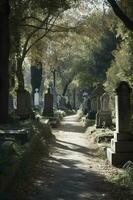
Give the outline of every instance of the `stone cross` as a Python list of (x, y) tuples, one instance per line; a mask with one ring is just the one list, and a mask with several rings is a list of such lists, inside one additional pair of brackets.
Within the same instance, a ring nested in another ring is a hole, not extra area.
[(34, 98), (34, 106), (39, 106), (39, 92), (38, 88), (35, 89)]

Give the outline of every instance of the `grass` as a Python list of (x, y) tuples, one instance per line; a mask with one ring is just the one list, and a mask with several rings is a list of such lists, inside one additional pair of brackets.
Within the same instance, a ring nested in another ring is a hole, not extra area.
[[(1, 146), (0, 157), (0, 196), (2, 200), (6, 199), (10, 199), (10, 200), (14, 199), (17, 200), (25, 199), (25, 196), (32, 186), (33, 185), (37, 170), (42, 158), (46, 158), (47, 160), (49, 153), (49, 145), (54, 139), (49, 125), (48, 124), (46, 125), (44, 120), (42, 119), (40, 120), (30, 120), (22, 122), (19, 123), (21, 124), (17, 124), (17, 127), (30, 128), (30, 133), (31, 137), (29, 142), (22, 146), (13, 141), (4, 142)], [(8, 127), (16, 128), (15, 123), (14, 124), (6, 126), (7, 127), (2, 127), (6, 129)]]
[(130, 161), (128, 161), (123, 167), (121, 170), (119, 170), (118, 174), (111, 177), (111, 181), (116, 184), (122, 186), (123, 186), (131, 190), (133, 194), (133, 163)]

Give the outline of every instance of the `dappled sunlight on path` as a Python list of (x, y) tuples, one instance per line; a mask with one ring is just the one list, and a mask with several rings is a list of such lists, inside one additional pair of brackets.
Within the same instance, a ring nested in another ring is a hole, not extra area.
[[(62, 123), (61, 127), (53, 131), (56, 137), (56, 143), (54, 147), (52, 155), (48, 161), (43, 161), (40, 167), (40, 176), (36, 182), (36, 185), (35, 189), (28, 199), (29, 200), (75, 200), (84, 200), (82, 199), (89, 200), (112, 200), (119, 199), (115, 196), (115, 192), (111, 192), (115, 189), (116, 190), (120, 190), (115, 185), (107, 181), (106, 177), (104, 175), (104, 169), (100, 169), (98, 168), (100, 160), (97, 155), (97, 148), (88, 141), (85, 134), (85, 130), (79, 123), (76, 115), (73, 116), (65, 117)], [(125, 198), (118, 198), (122, 200), (126, 200)], [(131, 200), (128, 198), (127, 200)]]

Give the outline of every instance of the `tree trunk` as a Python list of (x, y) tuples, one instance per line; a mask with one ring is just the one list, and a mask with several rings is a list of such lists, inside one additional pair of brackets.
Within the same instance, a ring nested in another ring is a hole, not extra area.
[(18, 81), (18, 90), (24, 90), (25, 89), (24, 82), (23, 68), (22, 67), (23, 61), (19, 58), (17, 61), (17, 73), (16, 73)]
[(63, 90), (62, 96), (65, 96), (66, 93), (69, 85), (71, 82), (70, 80), (69, 82), (67, 82)]
[(1, 0), (0, 3), (0, 24), (1, 28), (0, 33), (0, 123), (6, 123), (8, 120), (8, 106), (9, 88), (9, 75), (8, 71), (9, 53), (9, 1), (7, 0)]
[(76, 109), (76, 88), (74, 88), (73, 91), (73, 109)]

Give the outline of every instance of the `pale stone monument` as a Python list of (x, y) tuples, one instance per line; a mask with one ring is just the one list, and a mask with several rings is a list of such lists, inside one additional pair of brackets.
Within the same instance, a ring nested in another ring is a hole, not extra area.
[(35, 89), (34, 98), (34, 106), (37, 107), (39, 106), (39, 92), (38, 88)]
[(116, 131), (114, 134), (114, 139), (111, 140), (111, 148), (108, 148), (107, 151), (107, 156), (111, 164), (117, 166), (123, 166), (128, 160), (133, 161), (133, 134), (131, 128), (131, 106), (130, 99), (131, 89), (128, 83), (124, 81), (121, 81), (116, 89), (115, 105), (116, 109)]
[(99, 128), (106, 127), (110, 127), (112, 124), (111, 112), (109, 108), (109, 95), (106, 93), (105, 93), (100, 97), (101, 98), (97, 100), (99, 101), (98, 104), (98, 109), (97, 109), (98, 111), (96, 117), (96, 127)]
[(50, 92), (50, 88), (48, 88), (48, 92), (45, 94), (44, 101), (44, 105), (43, 116), (49, 117), (53, 117), (54, 116), (53, 105), (53, 96)]

